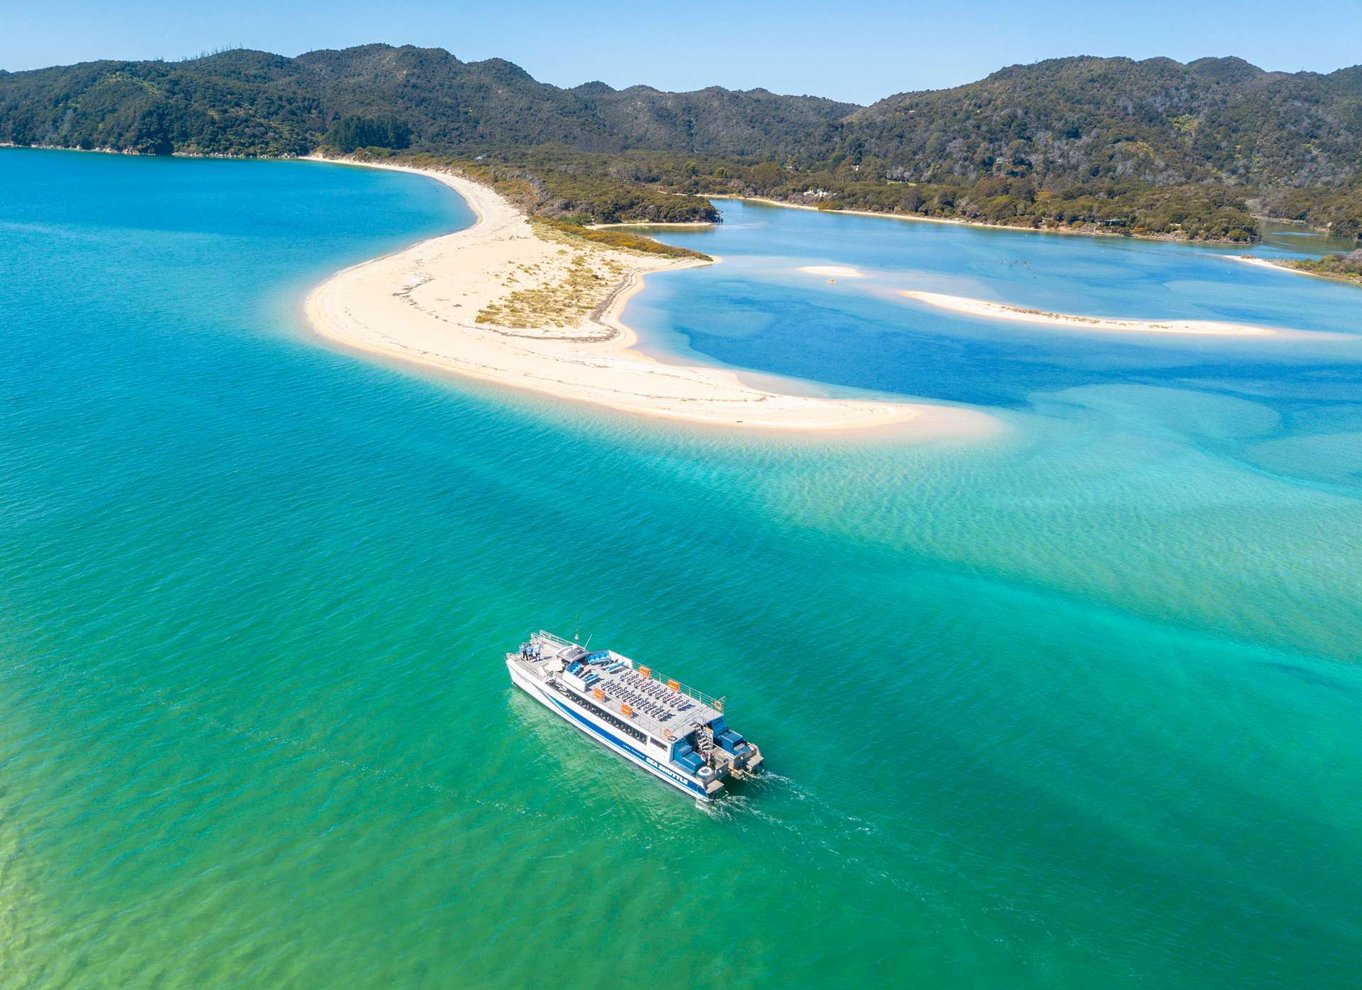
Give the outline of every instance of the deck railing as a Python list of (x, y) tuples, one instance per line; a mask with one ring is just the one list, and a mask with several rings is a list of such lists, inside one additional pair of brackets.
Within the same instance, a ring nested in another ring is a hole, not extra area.
[(716, 698), (674, 679), (661, 674), (649, 666), (637, 662), (610, 651), (612, 656), (629, 663), (636, 673), (645, 673), (650, 679), (671, 687), (675, 684), (674, 690), (721, 713), (724, 711), (725, 698), (720, 697)]
[[(627, 663), (636, 672), (641, 673), (646, 670), (648, 677), (670, 687), (673, 682), (678, 686), (674, 689), (688, 697), (721, 713), (724, 711), (725, 699), (721, 697), (714, 697), (673, 679), (663, 676), (649, 666), (638, 662), (617, 653), (612, 650), (606, 650), (613, 659)], [(574, 644), (542, 629), (536, 636), (559, 646), (570, 646)]]

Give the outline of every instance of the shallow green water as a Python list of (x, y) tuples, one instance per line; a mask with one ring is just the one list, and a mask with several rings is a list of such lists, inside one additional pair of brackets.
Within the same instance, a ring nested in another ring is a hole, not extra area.
[[(637, 980), (658, 986), (1348, 987), (1362, 953), (1359, 778), (1362, 394), (1353, 290), (1239, 266), (1189, 248), (972, 231), (726, 207), (732, 223), (708, 237), (726, 264), (657, 280), (630, 312), (661, 354), (689, 348), (744, 368), (988, 405), (1011, 427), (1005, 440), (970, 448), (763, 439), (657, 426), (390, 369), (319, 347), (298, 326), (301, 294), (328, 271), (467, 220), (461, 206), (435, 184), (411, 177), (294, 163), (183, 162), (17, 151), (0, 154), (0, 986), (594, 987)], [(709, 813), (628, 768), (510, 689), (500, 654), (533, 626), (569, 631), (580, 614), (584, 633), (730, 699), (731, 721), (765, 748), (774, 773)], [(1305, 347), (1104, 343), (951, 321), (871, 292), (957, 277), (974, 265), (973, 293), (1036, 303), (1086, 285), (1092, 312), (1123, 312), (1133, 298), (1165, 312), (1265, 320), (1340, 335)], [(820, 261), (874, 269), (866, 290), (807, 280), (791, 270)]]

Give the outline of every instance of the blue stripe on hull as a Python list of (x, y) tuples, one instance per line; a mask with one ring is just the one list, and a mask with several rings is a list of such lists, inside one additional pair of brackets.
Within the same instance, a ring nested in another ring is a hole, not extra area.
[(541, 691), (541, 697), (603, 742), (642, 763), (644, 767), (664, 781), (697, 797), (702, 800), (710, 800), (709, 795), (698, 785), (671, 776), (665, 771), (657, 767), (651, 758), (549, 695)]

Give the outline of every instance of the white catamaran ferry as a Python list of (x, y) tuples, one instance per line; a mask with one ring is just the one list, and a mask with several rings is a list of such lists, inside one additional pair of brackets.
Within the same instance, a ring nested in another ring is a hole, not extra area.
[(590, 651), (542, 630), (505, 657), (512, 682), (596, 741), (675, 787), (705, 802), (721, 794), (727, 780), (749, 778), (762, 764), (761, 750), (725, 724), (722, 699), (710, 698), (611, 650)]

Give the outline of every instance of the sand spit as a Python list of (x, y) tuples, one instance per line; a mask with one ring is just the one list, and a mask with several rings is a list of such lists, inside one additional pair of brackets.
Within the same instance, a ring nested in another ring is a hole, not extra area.
[(1300, 275), (1313, 275), (1314, 273), (1304, 271), (1263, 258), (1247, 255), (1231, 255), (1227, 256), (1230, 260), (1260, 268)]
[(648, 416), (715, 425), (795, 431), (830, 431), (902, 426), (914, 437), (983, 435), (996, 432), (1001, 425), (986, 413), (926, 404), (797, 396), (753, 387), (725, 368), (666, 364), (636, 350), (637, 335), (619, 319), (626, 304), (649, 273), (704, 263), (610, 249), (538, 228), (494, 191), (456, 175), (402, 168), (443, 181), (465, 199), (479, 218), (471, 227), (344, 270), (315, 289), (305, 302), (308, 320), (320, 335), (352, 349), (404, 360), (497, 384)]
[(814, 266), (804, 266), (797, 269), (802, 273), (836, 279), (840, 278), (853, 279), (866, 278), (866, 274), (851, 266), (829, 265), (816, 265)]
[(1102, 332), (1241, 337), (1245, 336), (1298, 335), (1305, 333), (1256, 325), (1204, 320), (1146, 320), (1100, 317), (1043, 311), (965, 297), (930, 292), (901, 291), (903, 297), (963, 315), (1057, 328)]
[(1350, 277), (1327, 272), (1319, 272), (1304, 270), (1272, 260), (1248, 255), (1229, 256), (1231, 260), (1258, 267), (1285, 273), (1355, 286), (1359, 284), (1357, 279)]
[(717, 225), (713, 222), (704, 221), (663, 222), (647, 221), (632, 221), (630, 222), (602, 223), (585, 225), (590, 229), (597, 230), (620, 229), (656, 229), (661, 228), (702, 231), (712, 229)]

